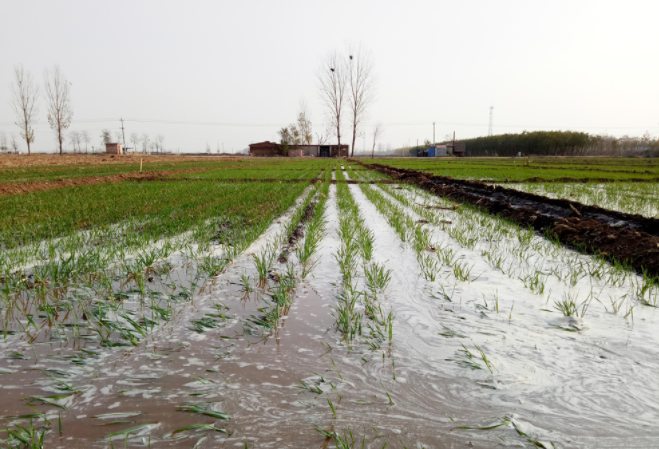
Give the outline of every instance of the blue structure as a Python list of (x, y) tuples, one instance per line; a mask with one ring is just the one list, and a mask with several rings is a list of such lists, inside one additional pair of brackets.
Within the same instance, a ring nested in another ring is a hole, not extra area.
[(435, 150), (436, 150), (435, 146), (429, 146), (427, 152), (427, 157), (435, 157)]

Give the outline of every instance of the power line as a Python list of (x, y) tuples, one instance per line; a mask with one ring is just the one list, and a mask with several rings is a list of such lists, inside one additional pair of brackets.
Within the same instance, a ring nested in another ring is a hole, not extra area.
[[(282, 123), (245, 123), (178, 120), (134, 118), (128, 118), (123, 120), (127, 122), (161, 124), (182, 125), (218, 126), (235, 127), (276, 127), (285, 126), (288, 124)], [(518, 124), (498, 124), (497, 126), (505, 128), (529, 128), (580, 129), (655, 129), (659, 126), (571, 126)], [(481, 127), (487, 124), (479, 122), (457, 122), (425, 120), (424, 121), (392, 122), (383, 123), (384, 126), (406, 126), (429, 125), (435, 123), (439, 125), (460, 126), (470, 126)], [(74, 120), (72, 124), (86, 123), (115, 122), (121, 120), (120, 118), (101, 118), (97, 119), (86, 119)], [(0, 125), (16, 125), (12, 122), (0, 122)], [(34, 124), (47, 124), (47, 121), (38, 121)], [(364, 126), (375, 126), (375, 123), (365, 123)], [(492, 112), (493, 107), (491, 107), (491, 116)]]

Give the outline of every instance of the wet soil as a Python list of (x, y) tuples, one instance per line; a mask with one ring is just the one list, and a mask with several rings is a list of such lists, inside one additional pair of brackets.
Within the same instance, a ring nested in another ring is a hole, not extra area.
[(292, 232), (282, 250), (278, 259), (278, 263), (287, 263), (289, 254), (296, 244), (304, 235), (304, 228), (306, 224), (313, 216), (317, 205), (316, 200), (307, 205), (302, 216), (301, 217), (295, 230)]
[(416, 185), (435, 194), (457, 201), (475, 205), (484, 210), (540, 232), (547, 232), (556, 237), (564, 244), (590, 253), (599, 254), (608, 259), (615, 259), (629, 264), (639, 272), (645, 270), (653, 276), (659, 275), (659, 220), (631, 214), (622, 213), (563, 199), (554, 199), (473, 181), (457, 180), (414, 170), (395, 168), (379, 164), (365, 164), (357, 160), (356, 162), (390, 176), (395, 180)]

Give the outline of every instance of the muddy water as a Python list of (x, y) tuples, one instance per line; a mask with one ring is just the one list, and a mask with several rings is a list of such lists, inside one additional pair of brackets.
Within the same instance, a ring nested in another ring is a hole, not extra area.
[[(578, 333), (566, 332), (554, 326), (567, 327), (569, 319), (561, 317), (542, 301), (523, 287), (521, 283), (492, 270), (476, 252), (459, 247), (441, 232), (436, 232), (437, 244), (453, 244), (481, 276), (468, 284), (458, 283), (452, 292), (453, 302), (443, 304), (444, 311), (425, 323), (428, 327), (441, 323), (469, 339), (445, 339), (443, 345), (428, 334), (425, 346), (439, 345), (425, 355), (441, 353), (450, 347), (459, 349), (463, 341), (474, 353), (474, 343), (479, 345), (492, 361), (496, 369), (491, 375), (485, 370), (463, 370), (462, 376), (469, 379), (464, 388), (456, 390), (455, 401), (463, 407), (454, 417), (462, 424), (485, 423), (488, 416), (511, 416), (517, 427), (541, 440), (567, 447), (616, 447), (622, 446), (639, 447), (655, 446), (658, 434), (652, 430), (650, 422), (657, 416), (656, 401), (659, 397), (655, 384), (646, 381), (657, 368), (655, 360), (657, 334), (652, 323), (657, 319), (654, 309), (645, 307), (637, 311), (635, 322), (609, 312), (597, 302), (581, 324), (584, 330)], [(589, 291), (594, 284), (602, 299), (610, 295), (618, 298), (626, 290), (608, 287), (587, 279), (569, 293)], [(417, 303), (420, 307), (408, 316), (425, 320), (423, 296), (415, 296), (407, 308)], [(506, 311), (504, 317), (494, 311), (492, 306), (495, 290), (499, 293), (501, 309)], [(558, 284), (551, 284), (558, 297), (563, 293)], [(449, 366), (438, 362), (436, 369), (445, 372)], [(422, 357), (424, 341), (419, 341), (417, 347)], [(485, 306), (484, 298), (489, 298), (489, 311)], [(641, 416), (651, 420), (639, 422)], [(426, 303), (426, 310), (432, 310), (432, 306)]]
[[(436, 228), (435, 242), (454, 246), (480, 277), (468, 283), (456, 283), (444, 267), (439, 282), (424, 281), (414, 252), (403, 243), (356, 184), (348, 186), (375, 237), (374, 260), (392, 270), (392, 280), (385, 294), (378, 298), (382, 309), (395, 315), (392, 341), (375, 350), (356, 340), (349, 348), (335, 331), (333, 315), (340, 283), (339, 268), (334, 257), (340, 245), (337, 235), (336, 185), (331, 187), (326, 214), (329, 229), (315, 257), (318, 264), (309, 276), (297, 284), (291, 307), (283, 312), (276, 331), (271, 334), (256, 326), (247, 327), (249, 317), (261, 315), (258, 309), (271, 305), (268, 288), (258, 288), (251, 255), (264, 249), (272, 235), (261, 237), (200, 295), (178, 312), (176, 318), (131, 350), (117, 350), (91, 367), (98, 377), (87, 375), (72, 383), (82, 391), (67, 411), (50, 407), (51, 420), (62, 415), (63, 437), (52, 431), (48, 437), (48, 447), (109, 447), (109, 434), (152, 423), (129, 434), (126, 447), (192, 447), (201, 441), (201, 447), (325, 448), (336, 446), (312, 427), (343, 433), (347, 425), (357, 441), (366, 436), (366, 448), (398, 448), (531, 446), (520, 430), (551, 447), (550, 441), (558, 447), (653, 447), (658, 443), (654, 429), (659, 398), (654, 380), (656, 339), (654, 309), (639, 309), (633, 321), (600, 310), (596, 304), (585, 320), (582, 332), (569, 332), (552, 325), (569, 326), (546, 304), (517, 281), (491, 269), (476, 251), (466, 250)], [(474, 371), (452, 361), (463, 344), (474, 353), (478, 344), (492, 361), (493, 374), (483, 367)], [(40, 373), (22, 382), (0, 380), (5, 391), (18, 390), (20, 395), (45, 395), (38, 385), (27, 384), (44, 378)], [(191, 322), (216, 311), (219, 304), (227, 322), (201, 333), (191, 330)], [(190, 403), (232, 416), (228, 421), (176, 410)], [(185, 431), (172, 434), (176, 429), (209, 422), (232, 433), (230, 437), (215, 431)], [(505, 416), (513, 423), (488, 431), (459, 430), (450, 418), (462, 426), (495, 425)], [(3, 414), (30, 413), (28, 406), (20, 410), (2, 401)], [(142, 413), (131, 417), (92, 418), (106, 413)], [(298, 388), (300, 380), (322, 391), (321, 395)], [(445, 326), (466, 338), (447, 338), (438, 334), (445, 331)], [(240, 276), (249, 276), (254, 292), (245, 292)], [(500, 312), (494, 312), (491, 299), (498, 291)], [(125, 434), (114, 438), (115, 448), (124, 443)], [(442, 286), (452, 299), (440, 299)], [(286, 268), (278, 263), (275, 269), (282, 274)]]

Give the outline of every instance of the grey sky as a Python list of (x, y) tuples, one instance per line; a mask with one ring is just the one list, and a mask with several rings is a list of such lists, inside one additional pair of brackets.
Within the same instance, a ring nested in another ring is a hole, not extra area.
[[(73, 130), (89, 130), (97, 147), (101, 128), (119, 128), (118, 118), (242, 124), (246, 126), (191, 125), (126, 121), (126, 131), (165, 135), (165, 148), (204, 152), (207, 141), (215, 153), (218, 142), (227, 151), (243, 149), (251, 142), (277, 139), (276, 129), (294, 120), (302, 95), (311, 107), (314, 129), (323, 128), (323, 113), (318, 98), (314, 74), (320, 58), (330, 49), (343, 47), (346, 40), (358, 42), (372, 50), (377, 66), (379, 93), (367, 123), (382, 121), (385, 125), (384, 141), (395, 147), (432, 138), (432, 121), (436, 121), (436, 140), (455, 130), (458, 138), (487, 135), (489, 105), (494, 105), (494, 133), (541, 129), (571, 129), (619, 135), (659, 134), (659, 62), (657, 58), (659, 1), (436, 1), (242, 1), (23, 1), (1, 0), (0, 49), (0, 131), (19, 133), (8, 102), (14, 65), (21, 63), (42, 81), (43, 69), (57, 63), (70, 82), (75, 112)], [(34, 150), (54, 151), (56, 143), (46, 121), (45, 104), (42, 100)], [(117, 119), (110, 122), (83, 122), (103, 118)]]

